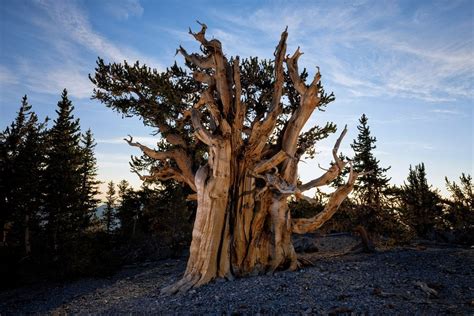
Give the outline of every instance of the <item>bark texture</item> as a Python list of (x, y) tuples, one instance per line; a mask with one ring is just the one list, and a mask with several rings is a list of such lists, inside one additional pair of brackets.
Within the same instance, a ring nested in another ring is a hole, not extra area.
[[(160, 169), (148, 176), (139, 176), (144, 179), (173, 179), (188, 184), (196, 193), (188, 198), (197, 199), (198, 207), (192, 235), (192, 242), (186, 271), (181, 281), (164, 290), (170, 294), (204, 284), (218, 277), (230, 279), (236, 276), (272, 272), (278, 269), (297, 269), (298, 262), (291, 240), (291, 233), (305, 233), (317, 229), (332, 216), (351, 191), (358, 174), (351, 170), (347, 183), (338, 189), (330, 196), (327, 206), (320, 214), (308, 219), (292, 219), (286, 202), (290, 196), (307, 199), (302, 193), (312, 188), (327, 185), (339, 175), (347, 164), (338, 157), (337, 151), (346, 132), (345, 128), (337, 140), (333, 150), (334, 164), (318, 178), (305, 184), (297, 185), (297, 166), (302, 153), (299, 138), (306, 123), (315, 109), (328, 100), (320, 82), (321, 76), (318, 70), (311, 83), (307, 85), (298, 71), (298, 59), (302, 54), (298, 48), (293, 55), (287, 55), (287, 29), (282, 34), (274, 54), (275, 58), (273, 66), (274, 73), (270, 100), (264, 113), (249, 119), (247, 111), (248, 106), (242, 97), (241, 71), (239, 57), (228, 60), (223, 53), (220, 41), (206, 38), (206, 25), (201, 23), (201, 30), (195, 33), (190, 30), (190, 34), (201, 44), (202, 54), (189, 54), (182, 46), (177, 50), (194, 69), (193, 77), (206, 87), (191, 110), (182, 113), (182, 120), (190, 120), (197, 140), (208, 147), (208, 160), (193, 173), (191, 158), (184, 141), (179, 135), (167, 134), (166, 141), (177, 146), (167, 152), (156, 151), (136, 142), (131, 138), (126, 140), (130, 145), (140, 148), (145, 155), (163, 162)], [(299, 97), (299, 104), (288, 116), (274, 142), (268, 141), (273, 137), (283, 109), (282, 97), (285, 81), (285, 68)]]

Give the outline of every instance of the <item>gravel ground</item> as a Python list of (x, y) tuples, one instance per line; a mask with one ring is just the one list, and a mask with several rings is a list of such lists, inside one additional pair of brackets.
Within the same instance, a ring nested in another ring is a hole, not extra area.
[(374, 314), (400, 314), (404, 315), (421, 314), (449, 314), (474, 315), (474, 249), (443, 247), (438, 246), (401, 248), (380, 251), (374, 254), (352, 254), (340, 255), (333, 249), (350, 246), (351, 240), (343, 237), (318, 239), (320, 252), (305, 255), (315, 263), (315, 267), (308, 267), (296, 272), (278, 272), (271, 276), (267, 275), (243, 278), (232, 281), (217, 281), (180, 295), (170, 296), (160, 295), (160, 289), (178, 280), (185, 268), (186, 258), (166, 260), (128, 267), (110, 279), (83, 279), (72, 283), (36, 285), (0, 293), (0, 315), (27, 313), (78, 314), (157, 314), (304, 314), (345, 315), (365, 313)]

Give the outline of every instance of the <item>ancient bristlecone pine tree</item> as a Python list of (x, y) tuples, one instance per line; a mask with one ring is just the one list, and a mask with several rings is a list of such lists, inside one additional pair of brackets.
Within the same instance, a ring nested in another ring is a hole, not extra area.
[(151, 165), (150, 175), (140, 175), (142, 180), (173, 179), (188, 185), (195, 193), (189, 197), (197, 200), (197, 210), (187, 268), (182, 280), (167, 289), (168, 292), (185, 291), (192, 287), (204, 284), (216, 278), (231, 278), (248, 274), (270, 272), (279, 269), (296, 269), (299, 263), (291, 241), (291, 233), (305, 233), (316, 230), (331, 217), (351, 191), (359, 174), (351, 170), (347, 182), (331, 194), (324, 210), (311, 219), (292, 219), (286, 202), (290, 196), (308, 199), (302, 193), (307, 190), (328, 184), (339, 175), (347, 163), (339, 158), (337, 152), (346, 130), (341, 133), (333, 149), (334, 163), (320, 177), (305, 184), (298, 183), (297, 168), (301, 156), (306, 153), (314, 154), (314, 143), (336, 130), (332, 123), (322, 128), (316, 127), (302, 133), (302, 129), (315, 109), (325, 106), (334, 99), (333, 94), (327, 95), (322, 88), (319, 69), (309, 86), (305, 82), (308, 73), (298, 71), (298, 59), (302, 54), (298, 48), (292, 56), (286, 55), (287, 30), (282, 33), (272, 61), (259, 62), (256, 58), (240, 61), (238, 57), (228, 60), (223, 52), (221, 42), (216, 39), (208, 40), (205, 35), (207, 26), (201, 23), (202, 29), (197, 33), (190, 32), (201, 45), (202, 54), (189, 54), (182, 46), (176, 51), (185, 57), (186, 64), (192, 71), (192, 77), (176, 65), (161, 74), (137, 63), (133, 66), (116, 64), (106, 65), (100, 58), (92, 81), (97, 87), (93, 96), (123, 114), (141, 116), (146, 124), (156, 127), (162, 138), (155, 150), (127, 138), (129, 145), (140, 148)]

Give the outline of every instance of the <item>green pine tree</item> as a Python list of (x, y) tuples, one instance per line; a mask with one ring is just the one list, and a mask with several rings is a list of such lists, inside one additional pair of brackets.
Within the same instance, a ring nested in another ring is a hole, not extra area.
[(138, 215), (143, 206), (142, 190), (136, 191), (131, 188), (126, 180), (122, 180), (118, 185), (118, 194), (120, 201), (120, 203), (117, 208), (117, 218), (120, 225), (120, 234), (126, 238), (134, 237), (135, 234)]
[(459, 184), (454, 181), (450, 182), (447, 177), (445, 178), (447, 190), (452, 194), (449, 200), (445, 201), (447, 205), (447, 210), (445, 217), (447, 228), (455, 233), (457, 242), (470, 244), (474, 244), (474, 186), (472, 181), (472, 177), (468, 174), (462, 173), (459, 179)]
[(121, 180), (117, 186), (118, 188), (118, 196), (120, 200), (120, 203), (122, 203), (126, 194), (132, 190), (130, 186), (129, 182), (123, 179), (124, 180)]
[(46, 182), (45, 210), (48, 223), (47, 228), (50, 239), (50, 245), (53, 249), (55, 254), (62, 250), (61, 248), (67, 240), (71, 240), (77, 237), (83, 228), (82, 223), (84, 215), (83, 203), (81, 199), (83, 177), (81, 175), (81, 171), (83, 151), (80, 145), (80, 141), (81, 135), (80, 130), (79, 119), (75, 119), (73, 113), (74, 107), (68, 97), (66, 89), (64, 89), (56, 110), (57, 116), (52, 127), (49, 132), (48, 139), (48, 150), (47, 163), (45, 172)]
[(360, 177), (357, 182), (355, 188), (355, 194), (358, 199), (360, 204), (369, 206), (378, 209), (382, 207), (383, 203), (384, 192), (387, 188), (390, 178), (387, 178), (386, 173), (390, 168), (383, 168), (379, 166), (380, 161), (375, 158), (373, 151), (376, 147), (376, 137), (371, 136), (370, 129), (368, 125), (368, 118), (364, 113), (359, 120), (360, 125), (357, 127), (359, 134), (351, 146), (355, 153), (353, 161), (355, 170), (359, 172), (364, 171), (371, 171), (371, 172)]
[(106, 205), (105, 210), (103, 216), (103, 220), (105, 227), (107, 233), (111, 233), (115, 226), (116, 212), (116, 201), (117, 201), (115, 185), (113, 181), (109, 181), (106, 194)]
[(4, 229), (8, 225), (6, 232), (9, 236), (4, 235), (5, 242), (11, 241), (17, 245), (21, 245), (24, 254), (29, 255), (32, 250), (32, 234), (39, 232), (40, 211), (42, 206), (42, 184), (44, 164), (44, 150), (45, 126), (46, 122), (40, 123), (36, 115), (32, 110), (25, 95), (15, 121), (1, 133), (0, 142), (0, 153), (1, 157), (0, 164), (0, 223)]
[(100, 200), (97, 197), (99, 193), (98, 186), (101, 182), (96, 179), (97, 175), (97, 161), (94, 154), (94, 149), (96, 144), (91, 130), (89, 128), (84, 135), (83, 133), (81, 140), (82, 158), (80, 169), (81, 179), (81, 196), (83, 212), (78, 214), (83, 218), (79, 219), (82, 223), (82, 228), (87, 228), (89, 225), (91, 220), (94, 215), (98, 204)]
[(421, 163), (413, 168), (410, 165), (408, 177), (406, 181), (402, 187), (400, 195), (401, 199), (401, 212), (405, 222), (412, 227), (419, 237), (431, 237), (435, 227), (441, 223), (441, 218), (443, 210), (439, 193), (428, 184), (424, 163)]

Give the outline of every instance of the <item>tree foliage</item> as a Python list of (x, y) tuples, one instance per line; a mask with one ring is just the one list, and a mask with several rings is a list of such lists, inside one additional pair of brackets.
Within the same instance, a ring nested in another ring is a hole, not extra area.
[(410, 166), (407, 179), (401, 189), (400, 195), (401, 203), (401, 213), (404, 219), (416, 232), (418, 236), (425, 237), (430, 237), (434, 232), (435, 227), (441, 223), (443, 210), (439, 193), (428, 184), (424, 162), (414, 167)]
[(463, 172), (459, 179), (459, 183), (449, 181), (448, 178), (445, 178), (447, 188), (451, 195), (450, 199), (446, 200), (445, 202), (447, 206), (445, 217), (447, 228), (455, 233), (457, 241), (463, 243), (474, 244), (474, 186), (472, 180), (472, 176)]
[(360, 203), (366, 205), (376, 208), (380, 208), (383, 204), (384, 193), (390, 180), (386, 175), (386, 173), (390, 168), (383, 168), (379, 166), (380, 161), (374, 156), (374, 149), (376, 149), (376, 137), (372, 136), (368, 123), (368, 118), (364, 113), (359, 120), (359, 124), (357, 128), (359, 132), (357, 137), (351, 146), (355, 153), (353, 160), (354, 162), (354, 169), (359, 171), (370, 170), (369, 172), (359, 178), (356, 183), (354, 192)]
[(31, 251), (32, 236), (38, 232), (41, 219), (41, 212), (43, 208), (43, 181), (45, 162), (45, 126), (46, 122), (40, 123), (25, 95), (16, 118), (1, 134), (0, 139), (1, 154), (0, 165), (0, 190), (1, 194), (0, 201), (0, 223), (4, 228), (4, 242), (17, 244), (22, 246), (24, 255), (29, 255)]
[[(0, 135), (0, 228), (2, 228), (2, 240), (0, 244), (0, 252), (1, 270), (13, 272), (2, 277), (5, 286), (12, 282), (19, 282), (21, 278), (16, 276), (16, 272), (22, 271), (28, 265), (27, 271), (33, 275), (37, 271), (46, 271), (54, 267), (56, 275), (70, 274), (87, 268), (87, 264), (78, 264), (86, 259), (81, 242), (87, 243), (86, 233), (97, 204), (97, 182), (96, 178), (97, 168), (93, 150), (95, 145), (91, 131), (86, 132), (81, 138), (79, 123), (74, 117), (72, 105), (65, 89), (57, 106), (56, 117), (52, 127), (48, 129), (48, 119), (41, 123), (24, 96), (17, 117)], [(9, 265), (8, 269), (3, 265)]]
[(106, 196), (105, 197), (106, 201), (105, 206), (103, 217), (104, 221), (105, 230), (107, 233), (111, 233), (115, 226), (116, 212), (116, 203), (117, 199), (115, 185), (113, 181), (110, 181), (107, 186)]
[(79, 169), (81, 180), (80, 200), (82, 201), (82, 208), (84, 213), (83, 218), (83, 222), (79, 224), (84, 228), (90, 226), (90, 222), (95, 214), (98, 204), (100, 201), (98, 197), (99, 193), (98, 186), (101, 182), (97, 180), (97, 174), (98, 170), (97, 165), (97, 160), (95, 157), (94, 151), (96, 144), (91, 130), (89, 128), (81, 137), (81, 161)]
[(81, 176), (82, 152), (80, 145), (80, 141), (81, 137), (79, 119), (75, 119), (73, 112), (74, 107), (68, 97), (67, 91), (63, 90), (60, 101), (58, 102), (56, 113), (57, 117), (54, 121), (51, 129), (48, 133), (48, 145), (46, 166), (45, 173), (45, 213), (47, 221), (47, 229), (50, 241), (49, 244), (51, 248), (58, 252), (63, 251), (66, 242), (65, 237), (73, 238), (73, 236), (81, 232), (82, 224), (87, 213), (82, 209), (81, 190), (83, 180)]

